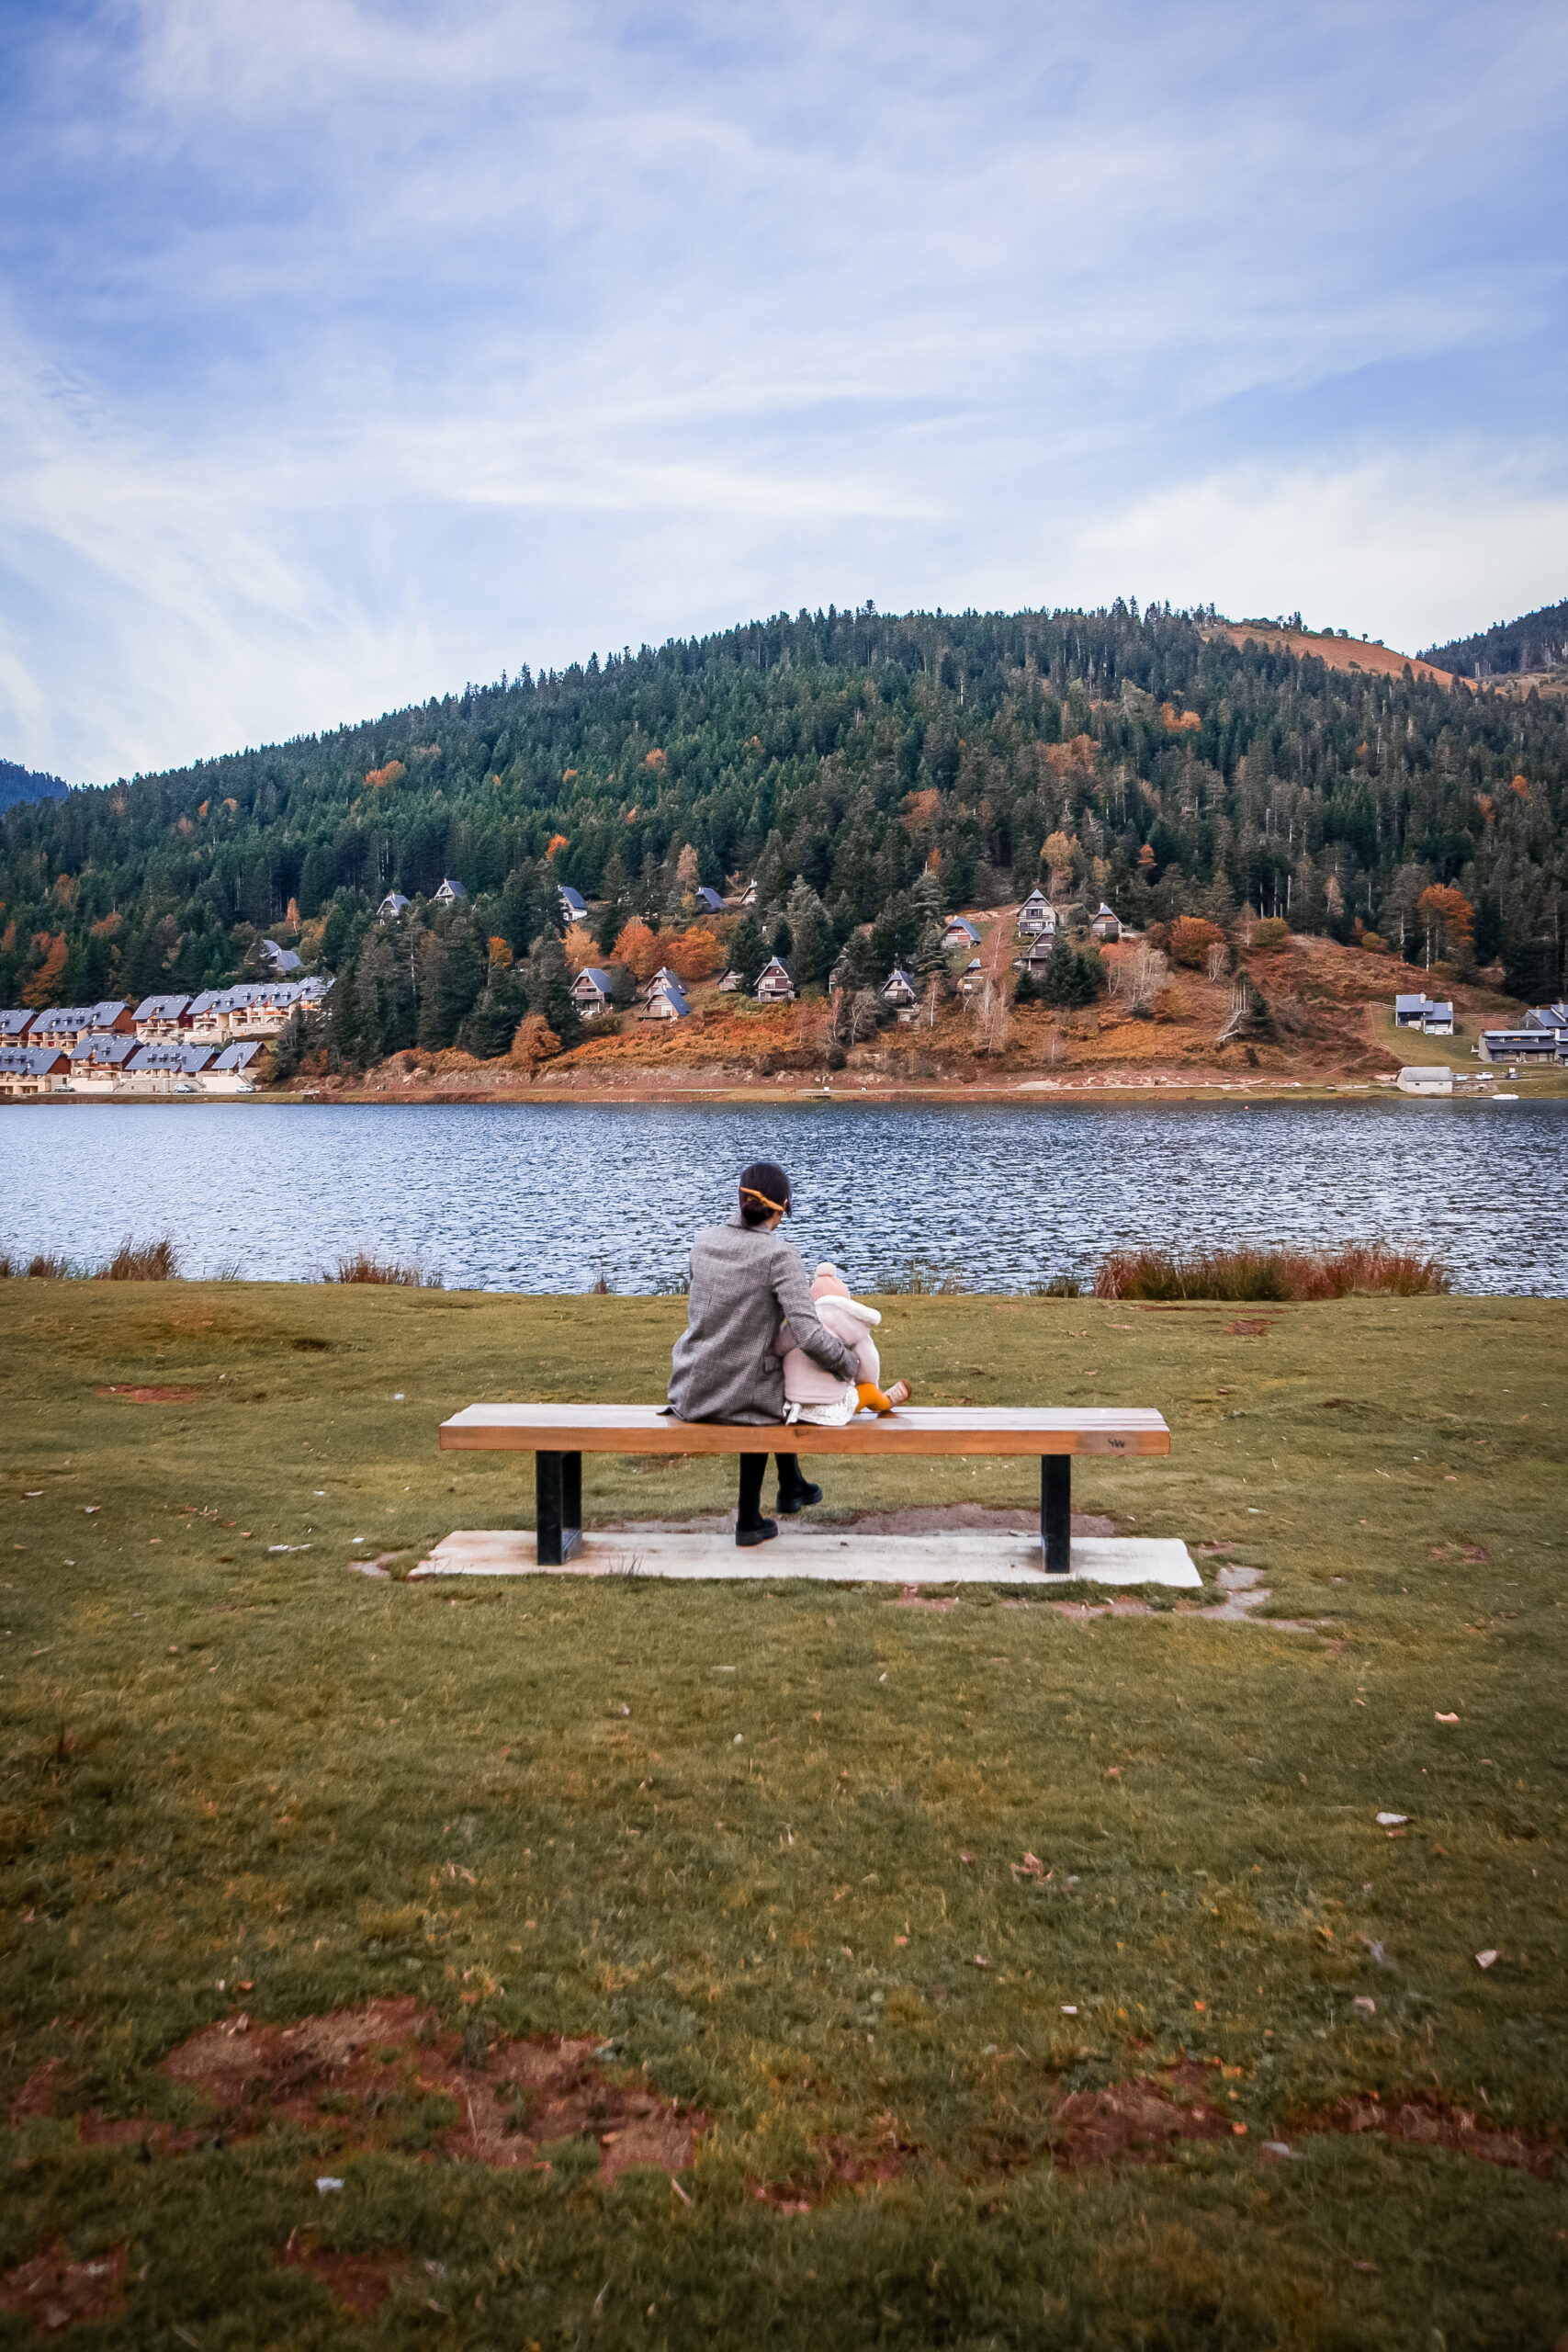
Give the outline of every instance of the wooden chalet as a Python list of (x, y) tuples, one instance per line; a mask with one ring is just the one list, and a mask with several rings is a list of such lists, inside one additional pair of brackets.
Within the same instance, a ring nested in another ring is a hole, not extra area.
[(777, 956), (771, 957), (755, 982), (752, 993), (759, 1001), (770, 1003), (785, 1003), (795, 1001), (795, 991), (786, 967)]

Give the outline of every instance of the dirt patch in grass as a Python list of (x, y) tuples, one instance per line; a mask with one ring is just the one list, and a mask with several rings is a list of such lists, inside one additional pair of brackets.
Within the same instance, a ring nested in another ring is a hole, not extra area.
[(1387, 2100), (1348, 2096), (1325, 2112), (1297, 2120), (1292, 2136), (1298, 2138), (1327, 2132), (1353, 2135), (1373, 2132), (1407, 2143), (1460, 2153), (1501, 2166), (1526, 2170), (1545, 2180), (1552, 2177), (1561, 2159), (1561, 2152), (1550, 2143), (1478, 2121), (1476, 2114), (1444, 2099), (1439, 2094), (1422, 2091)]
[[(464, 2031), (440, 2029), (435, 2015), (407, 1996), (281, 2026), (255, 2024), (243, 2013), (203, 2030), (168, 2054), (163, 2072), (206, 2093), (215, 2109), (207, 2131), (226, 2142), (254, 2137), (283, 2118), (333, 2135), (333, 2159), (388, 2147), (503, 2168), (529, 2168), (543, 2161), (539, 2151), (567, 2141), (597, 2141), (601, 2176), (608, 2182), (633, 2165), (652, 2164), (673, 2175), (687, 2166), (708, 2120), (645, 2089), (612, 2083), (592, 2061), (601, 2046), (592, 2040), (555, 2036), (516, 2041), (476, 2023)], [(130, 2133), (163, 2147), (159, 2131), (134, 2124)]]
[(1225, 2140), (1243, 2135), (1230, 2118), (1212, 2108), (1203, 2096), (1211, 2070), (1189, 2059), (1165, 2070), (1161, 2082), (1142, 2075), (1101, 2089), (1085, 2089), (1066, 2095), (1056, 2110), (1054, 2151), (1057, 2165), (1071, 2169), (1122, 2161), (1152, 2161), (1167, 2155), (1177, 2142)]
[(896, 2131), (874, 2140), (834, 2135), (813, 2145), (814, 2166), (810, 2176), (780, 2182), (751, 2182), (753, 2199), (785, 2214), (804, 2214), (834, 2197), (890, 2184), (905, 2175), (920, 2152), (914, 2144), (899, 2141)]
[(295, 2231), (277, 2257), (282, 2267), (304, 2267), (323, 2283), (341, 2307), (358, 2319), (373, 2316), (395, 2285), (412, 2276), (407, 2257), (397, 2252), (355, 2256), (304, 2242)]
[(182, 1385), (132, 1385), (117, 1384), (97, 1389), (98, 1396), (141, 1404), (187, 1403), (203, 1399), (211, 1393), (207, 1387)]
[(24, 2315), (39, 2332), (58, 2332), (68, 2327), (113, 2316), (121, 2308), (121, 2285), (128, 2259), (128, 2246), (121, 2245), (85, 2261), (72, 2261), (58, 2243), (0, 2276), (0, 2310)]

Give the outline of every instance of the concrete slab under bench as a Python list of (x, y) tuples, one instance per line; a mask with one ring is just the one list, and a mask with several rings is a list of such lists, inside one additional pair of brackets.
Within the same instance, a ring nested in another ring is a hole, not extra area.
[(539, 1564), (534, 1533), (524, 1531), (458, 1532), (446, 1536), (411, 1573), (412, 1577), (548, 1575), (628, 1576), (681, 1579), (777, 1581), (788, 1578), (896, 1585), (998, 1584), (1043, 1587), (1059, 1593), (1068, 1582), (1135, 1587), (1148, 1584), (1199, 1590), (1202, 1580), (1183, 1543), (1176, 1539), (1073, 1536), (1068, 1577), (1043, 1571), (1039, 1533), (1026, 1525), (1014, 1532), (964, 1531), (931, 1535), (855, 1535), (786, 1525), (776, 1539), (754, 1549), (738, 1549), (732, 1534), (685, 1531), (583, 1532), (579, 1549), (566, 1565)]

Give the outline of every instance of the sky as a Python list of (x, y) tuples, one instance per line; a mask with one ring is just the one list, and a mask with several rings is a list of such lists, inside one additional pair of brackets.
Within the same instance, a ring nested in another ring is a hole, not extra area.
[(1558, 0), (1303, 0), (1288, 11), (1244, 0), (721, 0), (653, 7), (629, 0), (7, 0), (0, 12), (0, 755), (90, 783), (337, 725), (482, 680), (831, 602), (886, 609), (1095, 605), (1120, 594), (1348, 628), (1412, 650), (1568, 595), (1568, 14)]

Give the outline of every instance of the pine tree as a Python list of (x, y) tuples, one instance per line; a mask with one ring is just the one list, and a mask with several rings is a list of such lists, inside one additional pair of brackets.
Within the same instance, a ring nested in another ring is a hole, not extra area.
[(578, 1041), (582, 1027), (570, 991), (571, 976), (561, 942), (553, 933), (547, 933), (535, 941), (526, 980), (526, 997), (529, 1012), (540, 1016), (566, 1049)]
[(818, 893), (802, 877), (794, 884), (786, 902), (785, 919), (792, 944), (783, 952), (792, 957), (792, 975), (797, 989), (826, 983), (837, 953), (831, 925)]
[(748, 910), (742, 916), (731, 935), (728, 947), (729, 966), (739, 975), (745, 989), (750, 990), (768, 960), (768, 952), (762, 932), (751, 913)]

